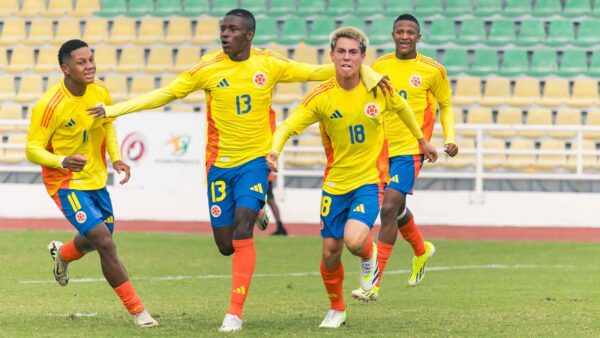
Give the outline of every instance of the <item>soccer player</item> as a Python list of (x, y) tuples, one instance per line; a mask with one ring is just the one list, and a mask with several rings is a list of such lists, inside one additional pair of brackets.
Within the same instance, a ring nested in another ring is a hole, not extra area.
[(277, 129), (273, 137), (273, 149), (267, 160), (271, 169), (277, 171), (277, 158), (288, 138), (293, 134), (297, 135), (314, 123), (319, 122), (322, 139), (328, 161), (325, 169), (320, 214), (322, 227), (323, 249), (320, 271), (330, 303), (330, 309), (319, 327), (326, 328), (337, 328), (346, 322), (346, 314), (343, 293), (344, 272), (341, 259), (344, 244), (353, 255), (360, 257), (361, 265), (360, 286), (365, 290), (372, 290), (378, 278), (377, 253), (370, 231), (379, 211), (379, 196), (387, 175), (387, 149), (384, 127), (384, 110), (397, 115), (408, 127), (408, 134), (416, 139), (429, 160), (435, 161), (437, 157), (435, 149), (424, 137), (408, 104), (395, 92), (384, 97), (375, 98), (360, 81), (359, 70), (365, 56), (368, 40), (364, 33), (354, 27), (342, 27), (332, 33), (330, 40), (331, 51), (330, 55), (336, 70), (336, 76), (317, 86), (305, 96), (299, 107)]
[[(373, 68), (377, 71), (390, 77), (392, 84), (409, 103), (425, 136), (429, 140), (432, 134), (438, 105), (440, 109), (440, 118), (445, 138), (444, 151), (453, 158), (459, 151), (455, 143), (454, 114), (451, 102), (451, 88), (444, 67), (432, 59), (416, 51), (416, 45), (420, 40), (420, 26), (416, 18), (409, 14), (402, 14), (395, 20), (392, 35), (396, 48), (396, 52), (387, 54), (374, 61)], [(354, 297), (363, 300), (375, 300), (378, 296), (378, 288), (386, 264), (390, 256), (399, 231), (404, 239), (412, 246), (414, 256), (408, 282), (409, 286), (415, 286), (421, 282), (425, 274), (425, 264), (435, 251), (433, 243), (424, 241), (410, 211), (406, 206), (406, 194), (412, 194), (413, 186), (423, 164), (424, 154), (423, 150), (414, 139), (407, 134), (407, 127), (392, 114), (386, 114), (386, 130), (389, 136), (390, 182), (386, 188), (380, 217), (382, 224), (377, 244), (380, 275), (378, 286), (369, 292), (359, 289), (352, 291)]]
[(54, 240), (48, 246), (54, 262), (54, 276), (59, 285), (66, 286), (69, 280), (68, 264), (95, 250), (99, 253), (103, 275), (133, 317), (134, 324), (141, 327), (154, 327), (159, 325), (145, 309), (132, 284), (122, 263), (118, 257), (113, 239), (114, 219), (110, 197), (106, 188), (107, 174), (106, 152), (110, 157), (114, 170), (118, 173), (125, 172), (125, 177), (120, 183), (125, 184), (130, 176), (130, 167), (121, 160), (115, 128), (110, 119), (96, 120), (86, 114), (86, 108), (113, 103), (105, 84), (95, 79), (96, 67), (93, 54), (87, 44), (80, 40), (69, 40), (59, 48), (58, 61), (65, 78), (48, 89), (34, 106), (26, 146), (27, 159), (41, 165), (43, 181), (49, 194), (68, 220), (79, 231), (74, 239), (64, 244)]
[[(184, 97), (198, 90), (205, 90), (207, 98), (207, 142), (206, 151), (207, 193), (213, 234), (220, 253), (227, 256), (232, 255), (232, 283), (230, 305), (219, 330), (225, 332), (242, 330), (242, 309), (247, 296), (256, 262), (256, 255), (253, 237), (253, 229), (257, 219), (257, 213), (264, 207), (269, 171), (265, 159), (271, 148), (272, 129), (274, 125), (274, 112), (270, 109), (273, 89), (278, 82), (323, 80), (335, 73), (334, 66), (316, 66), (294, 62), (269, 50), (263, 50), (250, 46), (255, 32), (255, 18), (248, 10), (235, 9), (228, 12), (222, 20), (220, 28), (222, 50), (204, 56), (198, 64), (190, 70), (182, 73), (169, 85), (116, 105), (89, 109), (91, 115), (98, 117), (115, 117), (125, 114), (155, 108)], [(370, 82), (377, 82), (380, 78), (373, 75)]]

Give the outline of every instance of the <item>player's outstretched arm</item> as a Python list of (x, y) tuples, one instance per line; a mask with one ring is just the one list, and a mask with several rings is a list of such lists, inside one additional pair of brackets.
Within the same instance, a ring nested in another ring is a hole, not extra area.
[(87, 109), (89, 115), (93, 116), (94, 118), (115, 117), (131, 113), (152, 109), (163, 106), (179, 98), (173, 93), (169, 85), (149, 92), (123, 102), (110, 106), (99, 106)]

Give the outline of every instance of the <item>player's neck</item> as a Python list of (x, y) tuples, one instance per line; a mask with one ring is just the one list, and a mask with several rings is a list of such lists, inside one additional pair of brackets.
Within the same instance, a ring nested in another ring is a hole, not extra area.
[(82, 96), (86, 93), (87, 84), (84, 84), (78, 83), (74, 81), (69, 77), (64, 77), (64, 82), (65, 86), (70, 93), (74, 96)]
[(360, 75), (358, 74), (348, 77), (344, 77), (338, 74), (336, 76), (336, 80), (340, 87), (344, 89), (345, 90), (351, 90), (358, 86), (360, 82)]
[(395, 54), (395, 55), (397, 59), (404, 60), (406, 60), (415, 59), (417, 55), (417, 51), (415, 50), (405, 55), (401, 55), (397, 50)]
[(247, 60), (250, 56), (251, 52), (251, 48), (248, 48), (234, 54), (228, 54), (229, 59), (236, 62), (239, 62)]

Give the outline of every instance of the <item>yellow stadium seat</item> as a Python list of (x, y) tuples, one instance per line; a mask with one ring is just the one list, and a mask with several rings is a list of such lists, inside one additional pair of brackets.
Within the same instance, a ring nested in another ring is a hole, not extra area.
[[(521, 109), (513, 107), (507, 107), (505, 108), (500, 108), (498, 112), (496, 123), (498, 125), (523, 125), (523, 114)], [(508, 138), (512, 137), (516, 135), (516, 131), (512, 129), (505, 130), (490, 131), (490, 135), (496, 137), (504, 138)]]
[(318, 49), (312, 46), (308, 46), (303, 43), (299, 43), (294, 50), (294, 60), (298, 62), (306, 63), (311, 64), (319, 64), (318, 59)]
[(510, 97), (510, 82), (508, 78), (492, 77), (486, 80), (486, 82), (484, 94), (479, 103), (486, 106), (498, 106), (506, 103)]
[(176, 17), (169, 20), (166, 36), (162, 42), (168, 44), (181, 44), (187, 41), (190, 41), (192, 36), (192, 27), (191, 20), (186, 17)]
[(164, 27), (163, 19), (154, 17), (144, 17), (141, 21), (140, 30), (138, 35), (135, 40), (136, 44), (147, 45), (155, 43), (160, 42), (164, 39), (164, 32), (163, 25)]
[[(522, 171), (530, 170), (535, 162), (537, 156), (533, 154), (508, 154), (507, 160), (504, 165), (505, 168), (513, 170), (524, 170)], [(510, 150), (527, 151), (535, 151), (535, 144), (533, 140), (518, 139), (510, 142)]]
[(132, 77), (131, 90), (128, 96), (134, 97), (156, 89), (155, 82), (155, 77), (151, 75), (137, 75)]
[(191, 43), (205, 45), (215, 43), (217, 42), (220, 34), (220, 30), (219, 23), (220, 19), (216, 17), (203, 17), (198, 20), (195, 28)]
[(47, 73), (59, 70), (59, 67), (57, 57), (58, 52), (57, 48), (53, 47), (43, 47), (39, 49), (37, 61), (33, 69), (36, 73)]
[[(600, 167), (600, 163), (597, 155), (583, 155), (582, 158), (583, 169), (587, 170)], [(578, 159), (576, 154), (572, 154), (567, 157), (566, 168), (573, 171), (577, 169), (577, 161)], [(583, 151), (597, 151), (596, 142), (589, 140), (583, 140)], [(574, 142), (571, 147), (571, 150), (577, 150), (578, 146), (578, 142)]]
[(214, 53), (219, 52), (223, 49), (221, 48), (223, 47), (216, 45), (208, 47), (203, 47), (202, 50), (202, 56), (209, 54), (213, 54)]
[(275, 120), (278, 124), (279, 123), (284, 121), (284, 113), (286, 108), (284, 106), (276, 104), (272, 104), (271, 107), (271, 108), (275, 113)]
[(539, 80), (536, 78), (525, 77), (521, 78), (517, 78), (515, 81), (515, 85), (514, 92), (512, 96), (508, 101), (509, 105), (520, 106), (526, 106), (533, 105), (539, 103), (540, 99), (540, 91)]
[[(556, 126), (581, 126), (581, 114), (579, 110), (575, 109), (558, 109), (556, 117)], [(558, 131), (554, 132), (551, 132), (551, 136), (559, 138), (570, 138), (575, 137), (576, 133), (575, 131)]]
[(284, 57), (288, 58), (289, 57), (288, 48), (287, 46), (280, 45), (275, 42), (271, 42), (266, 48), (277, 53)]
[(571, 106), (578, 107), (597, 106), (600, 102), (598, 92), (598, 82), (596, 79), (588, 78), (579, 78), (574, 80), (573, 93), (569, 101), (567, 103)]
[(49, 17), (60, 17), (69, 15), (73, 12), (72, 2), (67, 0), (49, 0), (48, 7), (47, 11), (46, 11), (45, 15)]
[[(535, 164), (535, 169), (547, 171), (550, 170), (556, 171), (561, 169), (566, 165), (566, 161), (567, 155), (540, 154)], [(544, 151), (553, 150), (565, 150), (565, 142), (561, 140), (551, 139), (541, 141), (540, 150)]]
[(136, 46), (134, 47), (127, 47), (123, 48), (121, 54), (120, 61), (116, 69), (118, 72), (123, 73), (133, 72), (142, 69), (145, 65), (145, 48)]
[(112, 31), (108, 40), (109, 43), (117, 45), (124, 44), (128, 44), (133, 42), (136, 38), (136, 32), (135, 28), (136, 24), (134, 18), (116, 17), (113, 22)]
[[(552, 125), (552, 110), (545, 108), (533, 108), (528, 111), (526, 125)], [(539, 138), (544, 136), (548, 134), (548, 131), (530, 130), (525, 131), (520, 131), (519, 135), (530, 138)]]
[(12, 54), (10, 63), (6, 70), (10, 72), (17, 73), (23, 72), (30, 69), (35, 65), (34, 52), (33, 48), (23, 46), (25, 47), (17, 47), (12, 50)]
[(47, 78), (45, 90), (58, 83), (64, 79), (64, 75), (61, 73), (60, 74), (52, 75)]
[(279, 83), (277, 87), (275, 94), (273, 97), (273, 102), (280, 104), (289, 104), (293, 102), (299, 102), (302, 98), (302, 88), (300, 83)]
[(26, 144), (27, 135), (23, 133), (17, 134), (10, 134), (8, 138), (7, 144), (12, 145), (18, 145), (22, 147), (18, 148), (14, 148), (4, 149), (4, 154), (0, 157), (0, 161), (7, 163), (19, 163), (24, 162), (26, 158), (24, 145)]
[(173, 66), (173, 57), (172, 59), (173, 52), (170, 47), (153, 47), (150, 51), (148, 59), (148, 64), (143, 69), (144, 72), (153, 74), (157, 73), (161, 73), (167, 70), (170, 70)]
[(200, 60), (200, 51), (198, 47), (181, 47), (177, 49), (176, 60), (174, 68), (175, 72), (180, 72), (188, 70), (195, 66)]
[(0, 1), (0, 17), (3, 18), (13, 17), (14, 16), (18, 13), (19, 9), (19, 0), (2, 0), (4, 1)]
[(22, 17), (37, 17), (46, 13), (46, 0), (23, 0), (22, 6), (20, 11), (19, 11), (18, 15)]
[(2, 84), (0, 87), (0, 101), (9, 101), (13, 99), (15, 95), (16, 91), (15, 87), (15, 83), (13, 75), (9, 75), (5, 74), (6, 75), (0, 75), (0, 83)]
[(176, 78), (178, 74), (168, 74), (160, 77), (160, 88), (169, 84)]
[(77, 0), (75, 3), (75, 7), (71, 15), (77, 17), (89, 17), (93, 16), (93, 13), (99, 11), (101, 7), (100, 4), (100, 0)]
[[(10, 120), (17, 121), (23, 120), (22, 109), (22, 105), (10, 104), (3, 104), (0, 107), (0, 121), (4, 120), (5, 121)], [(4, 125), (0, 125), (0, 132), (6, 132), (15, 131), (21, 129), (17, 126)]]
[(126, 76), (122, 75), (111, 75), (106, 77), (104, 83), (108, 89), (113, 101), (117, 102), (125, 99), (128, 95), (127, 84), (127, 80)]
[(81, 20), (78, 18), (66, 18), (58, 20), (57, 30), (52, 43), (56, 45), (60, 45), (69, 40), (74, 39), (81, 39)]
[[(506, 153), (488, 154), (483, 153), (483, 163), (484, 169), (489, 170), (501, 169), (503, 165), (506, 161), (507, 156)], [(502, 151), (506, 149), (506, 142), (504, 139), (492, 138), (486, 138), (483, 142), (483, 147), (484, 151)]]
[(105, 46), (103, 47), (96, 47), (94, 51), (94, 56), (96, 64), (97, 69), (97, 73), (101, 74), (115, 70), (117, 66), (117, 52), (115, 47), (109, 46)]
[[(467, 117), (467, 124), (493, 124), (493, 118), (491, 109), (486, 107), (482, 107), (478, 108), (470, 108)], [(476, 137), (476, 130), (464, 130), (460, 131), (460, 135), (470, 137)]]
[(32, 20), (30, 29), (29, 34), (27, 38), (24, 42), (29, 45), (42, 45), (50, 42), (54, 39), (53, 32), (53, 19), (47, 18), (37, 18), (34, 20)]
[(481, 100), (481, 82), (480, 78), (476, 77), (463, 76), (458, 78), (456, 83), (456, 87), (452, 101), (452, 103), (459, 106), (472, 104), (477, 103)]
[(3, 18), (3, 24), (2, 33), (0, 37), (0, 44), (5, 45), (16, 45), (22, 43), (26, 37), (25, 20), (21, 18)]
[[(475, 140), (468, 138), (458, 138), (457, 141), (457, 145), (459, 148), (459, 155), (452, 158), (448, 158), (443, 161), (443, 166), (446, 168), (456, 169), (465, 168), (469, 167), (474, 168), (476, 164), (476, 153), (460, 153), (460, 151), (469, 150), (475, 151)], [(447, 156), (446, 154), (442, 156)]]
[(92, 17), (87, 19), (85, 23), (85, 29), (83, 35), (83, 40), (92, 46), (94, 46), (106, 42), (108, 39), (108, 20), (104, 18), (98, 17)]
[(6, 69), (8, 65), (7, 51), (6, 48), (2, 47), (0, 47), (0, 69)]
[[(600, 109), (594, 109), (587, 112), (586, 125), (589, 126), (595, 126), (600, 127)], [(590, 132), (585, 132), (584, 134), (584, 138), (589, 139), (600, 139), (600, 131), (592, 131)]]
[(569, 91), (569, 81), (564, 78), (552, 78), (546, 80), (543, 95), (540, 101), (540, 105), (544, 106), (549, 107), (559, 106), (564, 104), (568, 101), (570, 96)]
[(15, 97), (15, 101), (20, 102), (32, 102), (38, 99), (43, 93), (43, 81), (42, 76), (38, 75), (25, 75), (21, 78), (18, 92)]

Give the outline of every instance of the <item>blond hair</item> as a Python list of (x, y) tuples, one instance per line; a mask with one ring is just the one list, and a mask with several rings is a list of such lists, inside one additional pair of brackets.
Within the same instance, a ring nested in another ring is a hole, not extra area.
[(329, 38), (331, 50), (333, 50), (339, 38), (347, 38), (355, 40), (359, 42), (360, 46), (361, 53), (364, 54), (366, 53), (366, 49), (369, 43), (369, 39), (364, 32), (357, 28), (349, 26), (344, 26), (346, 27), (341, 27), (335, 30), (331, 33)]

